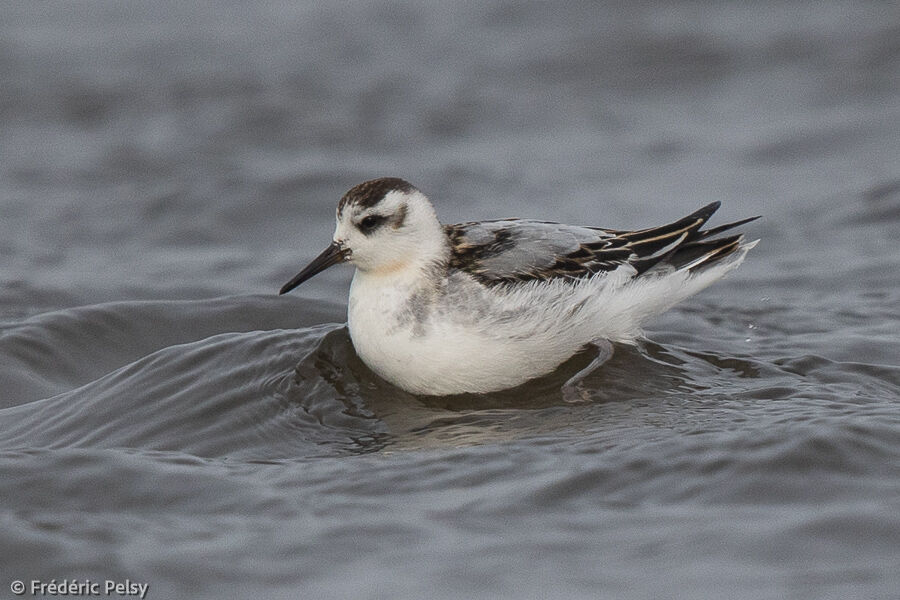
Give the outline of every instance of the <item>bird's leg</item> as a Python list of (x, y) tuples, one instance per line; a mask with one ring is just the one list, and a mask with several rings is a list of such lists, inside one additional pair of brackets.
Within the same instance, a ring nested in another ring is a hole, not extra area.
[(596, 355), (588, 365), (579, 371), (565, 382), (562, 387), (562, 391), (564, 400), (571, 403), (586, 402), (590, 400), (586, 391), (580, 385), (584, 378), (585, 378), (611, 358), (613, 354), (613, 346), (611, 342), (602, 339), (593, 341), (589, 344), (589, 348), (596, 352)]

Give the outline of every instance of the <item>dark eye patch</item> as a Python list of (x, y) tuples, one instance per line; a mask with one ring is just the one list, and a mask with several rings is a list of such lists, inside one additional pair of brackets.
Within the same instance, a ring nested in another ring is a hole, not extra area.
[(362, 233), (366, 234), (370, 233), (386, 221), (387, 216), (372, 214), (367, 216), (358, 223), (358, 227)]

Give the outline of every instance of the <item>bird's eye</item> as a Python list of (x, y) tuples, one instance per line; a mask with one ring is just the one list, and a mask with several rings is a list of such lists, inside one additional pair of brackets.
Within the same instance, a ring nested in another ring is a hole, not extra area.
[(378, 215), (369, 215), (362, 219), (359, 224), (359, 228), (364, 232), (373, 230), (376, 227), (383, 221), (385, 217)]

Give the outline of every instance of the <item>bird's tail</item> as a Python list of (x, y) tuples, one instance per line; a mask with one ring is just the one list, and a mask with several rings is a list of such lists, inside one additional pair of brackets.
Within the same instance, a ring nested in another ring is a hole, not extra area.
[(677, 221), (663, 226), (620, 234), (620, 236), (628, 238), (628, 247), (638, 254), (639, 259), (630, 261), (640, 275), (655, 268), (687, 270), (693, 273), (717, 263), (740, 250), (748, 250), (757, 242), (745, 243), (742, 234), (721, 237), (717, 235), (760, 218), (759, 216), (751, 217), (705, 230), (701, 229), (720, 206), (720, 202), (714, 202)]

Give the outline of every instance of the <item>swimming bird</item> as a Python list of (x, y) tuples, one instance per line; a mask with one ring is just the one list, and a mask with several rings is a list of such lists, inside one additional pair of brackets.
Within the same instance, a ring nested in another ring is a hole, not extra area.
[(339, 200), (332, 243), (279, 291), (283, 295), (331, 265), (347, 261), (357, 267), (349, 291), (348, 328), (356, 353), (373, 372), (400, 388), (418, 395), (485, 393), (509, 388), (549, 373), (590, 344), (636, 343), (643, 323), (714, 282), (739, 265), (756, 242), (745, 242), (742, 235), (715, 236), (759, 217), (754, 217), (708, 229), (701, 229), (721, 204), (716, 201), (671, 224), (633, 231), (570, 225), (526, 219), (508, 219), (441, 225), (429, 199), (414, 186), (401, 178), (385, 177), (357, 184)]

